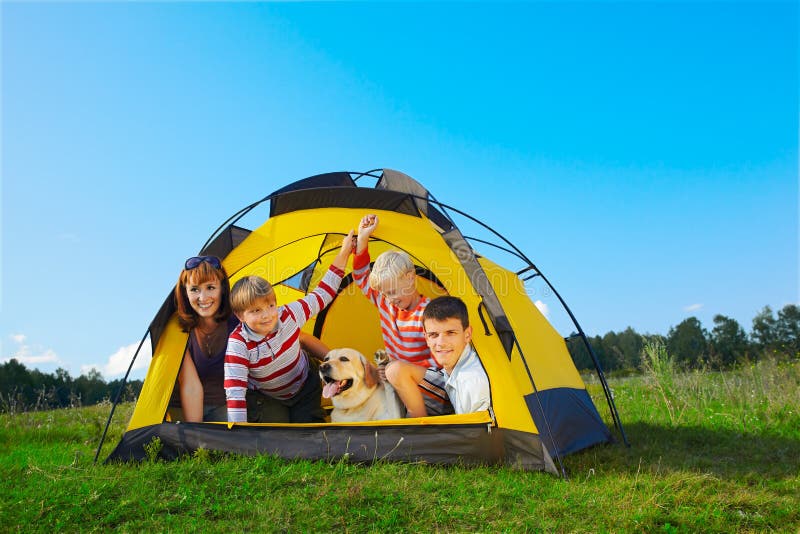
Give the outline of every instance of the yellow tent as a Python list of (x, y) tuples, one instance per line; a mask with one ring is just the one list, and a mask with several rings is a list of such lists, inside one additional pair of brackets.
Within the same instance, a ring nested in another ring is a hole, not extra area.
[[(387, 169), (356, 175), (334, 172), (297, 181), (239, 212), (216, 232), (202, 250), (202, 254), (220, 256), (233, 284), (244, 275), (259, 274), (274, 283), (279, 304), (299, 298), (315, 285), (337, 252), (345, 231), (354, 227), (365, 213), (378, 213), (381, 222), (368, 245), (372, 259), (389, 248), (406, 250), (416, 264), (421, 291), (429, 295), (454, 294), (466, 302), (473, 327), (473, 344), (490, 380), (492, 409), (478, 413), (363, 423), (331, 424), (170, 423), (168, 408), (188, 336), (179, 329), (171, 296), (167, 299), (148, 330), (154, 350), (150, 367), (128, 428), (109, 460), (141, 459), (145, 456), (143, 446), (158, 435), (163, 444), (161, 454), (168, 459), (201, 448), (246, 454), (269, 453), (288, 458), (326, 459), (346, 456), (355, 462), (382, 459), (439, 463), (500, 463), (555, 472), (561, 456), (613, 438), (601, 419), (568, 352), (564, 338), (550, 325), (528, 296), (520, 276), (475, 253), (447, 213), (455, 210), (435, 201), (421, 185), (402, 173)], [(352, 347), (369, 356), (382, 346), (378, 313), (353, 283), (350, 264), (336, 298), (330, 306), (303, 327), (331, 347)], [(257, 205), (269, 202), (270, 214), (261, 226), (250, 232), (233, 224)], [(374, 187), (360, 187), (355, 181), (365, 175), (379, 179)], [(607, 393), (614, 421), (619, 424), (612, 399)], [(542, 274), (520, 253), (528, 264), (524, 270)]]

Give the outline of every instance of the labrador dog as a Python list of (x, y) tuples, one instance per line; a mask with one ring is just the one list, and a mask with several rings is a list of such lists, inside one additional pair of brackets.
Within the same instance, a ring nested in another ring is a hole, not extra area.
[(377, 368), (372, 364), (359, 352), (352, 348), (331, 349), (320, 366), (319, 371), (323, 384), (323, 397), (331, 399), (333, 406), (331, 414), (331, 422), (347, 422), (368, 421), (401, 418), (403, 413), (401, 403), (394, 390), (388, 382), (380, 382)]

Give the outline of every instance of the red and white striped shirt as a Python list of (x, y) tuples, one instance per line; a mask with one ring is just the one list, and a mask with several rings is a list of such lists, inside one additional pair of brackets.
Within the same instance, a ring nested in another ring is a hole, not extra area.
[(315, 289), (303, 298), (280, 307), (278, 311), (279, 320), (275, 331), (262, 337), (254, 333), (243, 323), (236, 327), (229, 337), (225, 358), (224, 371), (228, 422), (247, 422), (246, 393), (248, 386), (274, 398), (282, 400), (291, 399), (304, 385), (309, 373), (307, 358), (302, 353), (299, 341), (300, 328), (312, 317), (332, 302), (344, 274), (339, 268), (331, 266)]
[(442, 368), (432, 356), (428, 347), (424, 333), (422, 316), (425, 308), (430, 301), (429, 297), (423, 296), (413, 310), (404, 310), (394, 305), (381, 293), (370, 287), (368, 282), (370, 273), (370, 257), (367, 249), (363, 253), (355, 255), (353, 262), (353, 277), (362, 292), (378, 307), (382, 334), (385, 347), (390, 358), (415, 364), (425, 368)]

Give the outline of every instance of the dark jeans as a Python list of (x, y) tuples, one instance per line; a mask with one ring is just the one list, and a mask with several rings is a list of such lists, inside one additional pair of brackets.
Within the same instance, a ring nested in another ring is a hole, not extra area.
[(308, 376), (305, 383), (295, 396), (290, 399), (284, 400), (275, 399), (255, 390), (248, 390), (246, 395), (248, 422), (255, 423), (285, 422), (296, 423), (316, 423), (325, 422), (325, 413), (321, 406), (321, 397), (322, 389), (318, 369), (319, 363), (313, 358), (307, 357), (309, 365)]

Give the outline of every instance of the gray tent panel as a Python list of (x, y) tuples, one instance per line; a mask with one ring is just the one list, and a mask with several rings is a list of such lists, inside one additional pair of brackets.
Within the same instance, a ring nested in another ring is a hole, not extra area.
[(322, 460), (327, 461), (343, 459), (359, 463), (369, 463), (380, 460), (449, 465), (508, 465), (516, 468), (557, 472), (553, 462), (536, 435), (504, 429), (490, 428), (487, 424), (398, 426), (383, 425), (367, 426), (302, 426), (236, 425), (230, 428), (224, 424), (192, 423), (163, 423), (127, 432), (106, 461), (140, 461), (148, 458), (144, 447), (157, 437), (162, 442), (159, 457), (172, 460), (200, 449), (220, 451), (243, 455), (272, 454), (287, 459)]

